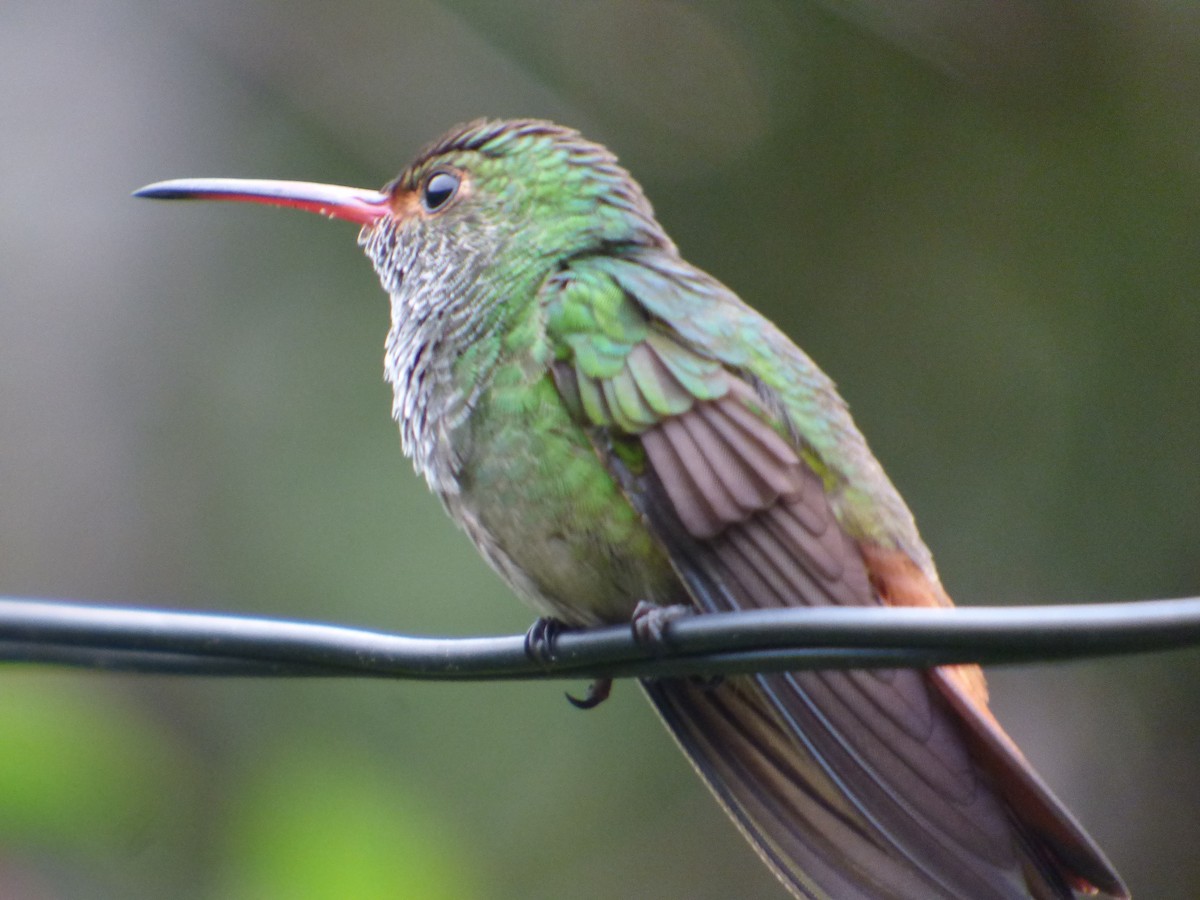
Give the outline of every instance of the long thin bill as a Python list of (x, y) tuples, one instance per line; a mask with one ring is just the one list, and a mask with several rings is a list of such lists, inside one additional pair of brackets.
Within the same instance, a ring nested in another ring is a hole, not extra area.
[(306, 182), (257, 179), (190, 178), (158, 182), (136, 190), (132, 196), (155, 199), (192, 199), (249, 202), (302, 210), (328, 217), (370, 225), (388, 213), (388, 195), (373, 190)]

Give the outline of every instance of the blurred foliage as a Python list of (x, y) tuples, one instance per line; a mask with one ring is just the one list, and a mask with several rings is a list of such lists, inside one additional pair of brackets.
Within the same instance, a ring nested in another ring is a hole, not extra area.
[(450, 836), (440, 827), (433, 797), (417, 804), (382, 761), (337, 744), (328, 746), (301, 734), (248, 769), (227, 836), (230, 884), (222, 885), (216, 895), (229, 898), (308, 900), (333, 897), (377, 898), (414, 897), (467, 899), (482, 895)]
[[(346, 226), (261, 209), (131, 203), (127, 192), (153, 179), (185, 175), (270, 176), (380, 185), (445, 127), (479, 115), (553, 117), (609, 144), (641, 180), (682, 251), (774, 318), (839, 381), (873, 447), (913, 507), (950, 590), (961, 602), (1039, 602), (1195, 594), (1200, 583), (1200, 253), (1200, 19), (1193, 5), (1154, 0), (1055, 2), (578, 2), (129, 3), (58, 0), (0, 8), (0, 592), (272, 613), (420, 632), (515, 632), (530, 620), (448, 522), (400, 456), (380, 364), (387, 305)], [(11, 669), (0, 690), (0, 893), (8, 898), (428, 897), (552, 898), (780, 896), (629, 685), (592, 715), (574, 713), (553, 686), (344, 684), (143, 679)], [(1200, 874), (1193, 847), (1200, 832), (1198, 656), (1181, 653), (993, 674), (997, 714), (1143, 897), (1189, 897)]]

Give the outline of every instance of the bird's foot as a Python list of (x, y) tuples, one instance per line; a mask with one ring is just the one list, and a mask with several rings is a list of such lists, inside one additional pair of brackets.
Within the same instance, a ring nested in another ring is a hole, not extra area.
[(527, 631), (524, 639), (524, 651), (527, 657), (536, 663), (544, 666), (553, 662), (555, 658), (555, 643), (558, 637), (567, 626), (560, 620), (552, 617), (539, 617), (530, 627)]
[[(631, 619), (631, 626), (635, 640), (641, 645), (659, 651), (665, 649), (668, 645), (666, 629), (673, 622), (696, 613), (694, 607), (684, 604), (675, 604), (664, 607), (644, 600), (638, 602)], [(724, 676), (717, 675), (707, 677), (693, 676), (688, 679), (706, 691), (714, 690), (724, 682)]]
[(694, 608), (685, 604), (675, 604), (664, 607), (641, 599), (635, 608), (630, 623), (634, 639), (639, 645), (659, 651), (667, 646), (667, 629), (671, 622), (695, 614)]
[[(641, 600), (636, 606), (630, 621), (633, 637), (638, 644), (657, 650), (666, 646), (666, 628), (671, 622), (695, 612), (692, 607), (681, 604), (663, 607), (647, 601)], [(613, 682), (611, 678), (598, 678), (589, 685), (585, 698), (577, 698), (568, 693), (566, 699), (579, 709), (592, 709), (607, 699), (611, 692)]]
[[(538, 664), (546, 666), (554, 662), (556, 655), (554, 646), (558, 636), (569, 627), (560, 620), (550, 617), (543, 617), (536, 620), (526, 632), (524, 646), (526, 656)], [(576, 708), (586, 710), (592, 709), (604, 702), (610, 695), (612, 686), (612, 678), (599, 678), (591, 682), (584, 697), (579, 698), (565, 692), (566, 699)]]

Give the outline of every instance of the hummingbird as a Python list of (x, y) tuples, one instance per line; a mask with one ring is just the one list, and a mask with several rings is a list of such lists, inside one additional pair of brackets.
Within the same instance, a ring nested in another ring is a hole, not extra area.
[[(575, 628), (635, 621), (647, 610), (689, 609), (696, 613), (822, 605), (952, 606), (906, 505), (869, 449), (830, 378), (783, 333), (718, 280), (683, 259), (638, 184), (609, 150), (565, 126), (531, 120), (477, 120), (455, 128), (425, 148), (397, 178), (378, 191), (302, 182), (234, 179), (183, 179), (147, 185), (137, 196), (245, 201), (304, 210), (360, 224), (359, 242), (392, 302), (384, 365), (404, 453), (502, 580), (547, 620)], [(983, 673), (973, 664), (930, 669), (832, 670), (733, 676), (716, 682), (684, 678), (645, 679), (641, 686), (703, 781), (792, 896), (809, 898), (1126, 898), (1128, 889), (1098, 846), (1042, 781), (989, 711)]]

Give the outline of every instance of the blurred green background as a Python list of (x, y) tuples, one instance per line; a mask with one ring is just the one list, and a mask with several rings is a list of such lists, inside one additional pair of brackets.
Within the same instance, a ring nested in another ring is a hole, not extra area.
[[(962, 604), (1116, 600), (1200, 593), (1200, 15), (1190, 2), (1102, 2), (582, 2), (107, 3), (18, 1), (0, 7), (0, 593), (252, 612), (426, 633), (518, 632), (531, 620), (455, 531), (400, 455), (380, 363), (388, 309), (348, 225), (257, 208), (136, 203), (127, 194), (148, 181), (183, 175), (269, 176), (379, 186), (446, 127), (475, 116), (550, 116), (610, 145), (641, 180), (683, 253), (768, 313), (838, 380), (872, 446), (912, 505), (951, 592)], [(781, 893), (702, 788), (631, 685), (591, 715), (569, 709), (559, 686), (245, 682), (111, 676), (12, 667), (0, 673), (0, 896), (21, 900), (72, 898), (780, 898)], [(1192, 897), (1200, 874), (1200, 652), (995, 671), (994, 708), (1041, 772), (1086, 823), (1142, 898)]]

